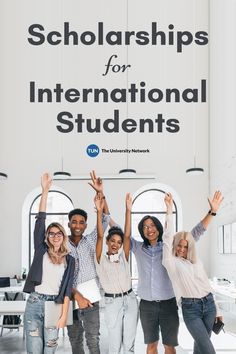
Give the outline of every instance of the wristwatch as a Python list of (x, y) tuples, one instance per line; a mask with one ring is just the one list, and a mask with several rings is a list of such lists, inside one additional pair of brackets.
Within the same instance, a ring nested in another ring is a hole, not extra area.
[(208, 214), (214, 216), (216, 216), (216, 212), (214, 212), (211, 210), (209, 210)]

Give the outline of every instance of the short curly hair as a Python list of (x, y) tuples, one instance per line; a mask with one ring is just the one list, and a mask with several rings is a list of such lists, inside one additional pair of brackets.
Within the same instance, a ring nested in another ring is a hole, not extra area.
[(87, 212), (82, 209), (76, 208), (78, 209), (74, 209), (69, 212), (68, 216), (69, 222), (73, 216), (76, 215), (80, 215), (84, 217), (86, 222), (87, 220)]

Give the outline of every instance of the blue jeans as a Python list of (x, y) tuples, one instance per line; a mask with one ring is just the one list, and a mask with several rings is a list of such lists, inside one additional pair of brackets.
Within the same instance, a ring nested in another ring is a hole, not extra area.
[(182, 309), (184, 321), (188, 330), (192, 336), (194, 340), (194, 354), (215, 354), (215, 350), (210, 339), (212, 329), (216, 315), (216, 308), (212, 293), (211, 293), (206, 296), (200, 299), (182, 298)]
[(138, 302), (135, 294), (132, 290), (132, 292), (122, 297), (118, 297), (114, 298), (105, 296), (105, 321), (108, 329), (109, 347), (109, 354), (119, 354), (123, 344), (123, 353), (125, 354), (134, 353), (134, 345), (137, 325), (138, 319)]
[(26, 308), (24, 316), (24, 324), (26, 336), (26, 348), (28, 354), (54, 354), (57, 348), (58, 332), (57, 327), (47, 328), (44, 327), (44, 304), (46, 300), (54, 300), (55, 296), (39, 294), (35, 292), (32, 292), (29, 297), (26, 304)]
[(68, 334), (72, 349), (72, 354), (84, 354), (83, 334), (85, 333), (86, 342), (89, 349), (89, 354), (100, 354), (99, 343), (99, 334), (100, 336), (99, 330), (100, 326), (99, 311), (99, 302), (93, 303), (93, 307), (89, 307), (84, 309), (73, 310), (73, 325), (67, 326)]

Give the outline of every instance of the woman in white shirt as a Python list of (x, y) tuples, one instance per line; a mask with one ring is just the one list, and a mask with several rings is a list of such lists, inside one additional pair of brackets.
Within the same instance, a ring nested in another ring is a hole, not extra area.
[(138, 302), (136, 296), (132, 290), (129, 266), (130, 238), (131, 230), (131, 214), (132, 200), (130, 194), (126, 194), (126, 203), (125, 228), (124, 232), (117, 226), (111, 227), (106, 238), (107, 250), (106, 255), (102, 254), (103, 246), (103, 240), (102, 213), (104, 200), (98, 193), (95, 199), (95, 203), (97, 211), (97, 238), (95, 262), (97, 272), (101, 285), (105, 292), (105, 320), (108, 329), (109, 347), (109, 354), (119, 354), (123, 345), (123, 354), (134, 353), (134, 346), (138, 316)]
[[(209, 281), (202, 264), (196, 253), (195, 242), (191, 233), (183, 231), (174, 235), (173, 229), (172, 212), (173, 200), (171, 194), (165, 195), (165, 203), (167, 207), (166, 224), (166, 230), (163, 236), (163, 264), (166, 268), (170, 277), (178, 303), (181, 304), (184, 321), (189, 331), (194, 339), (194, 354), (215, 354), (215, 350), (210, 339), (213, 325), (217, 317), (221, 317), (216, 315), (216, 307), (212, 292), (213, 290), (210, 285)], [(210, 206), (209, 216), (207, 222), (210, 222), (210, 217), (215, 216), (218, 209), (223, 199), (221, 192), (216, 191), (212, 200), (208, 199)]]

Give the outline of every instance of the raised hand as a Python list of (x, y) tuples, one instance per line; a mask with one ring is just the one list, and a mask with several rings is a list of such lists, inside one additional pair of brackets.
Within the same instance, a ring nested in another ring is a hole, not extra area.
[(52, 183), (52, 180), (49, 174), (50, 173), (44, 173), (41, 178), (41, 182), (42, 192), (40, 199), (39, 208), (39, 212), (46, 212), (47, 201), (48, 193)]
[(127, 193), (126, 196), (126, 209), (130, 211), (131, 211), (132, 207), (132, 197), (130, 193)]
[(90, 171), (91, 182), (88, 182), (88, 184), (98, 193), (102, 193), (103, 195), (103, 186), (102, 179), (99, 177), (97, 177), (95, 172), (94, 169), (91, 173)]
[(216, 213), (218, 210), (221, 204), (221, 203), (223, 200), (224, 199), (221, 192), (220, 191), (216, 191), (214, 194), (213, 198), (212, 199), (208, 198), (209, 206), (210, 204), (211, 211)]
[(168, 210), (172, 209), (173, 205), (173, 198), (171, 193), (166, 193), (165, 196), (164, 201), (166, 205), (167, 209)]
[(44, 191), (48, 191), (50, 188), (52, 183), (52, 179), (49, 174), (50, 173), (44, 173), (41, 178), (41, 182), (42, 190)]

